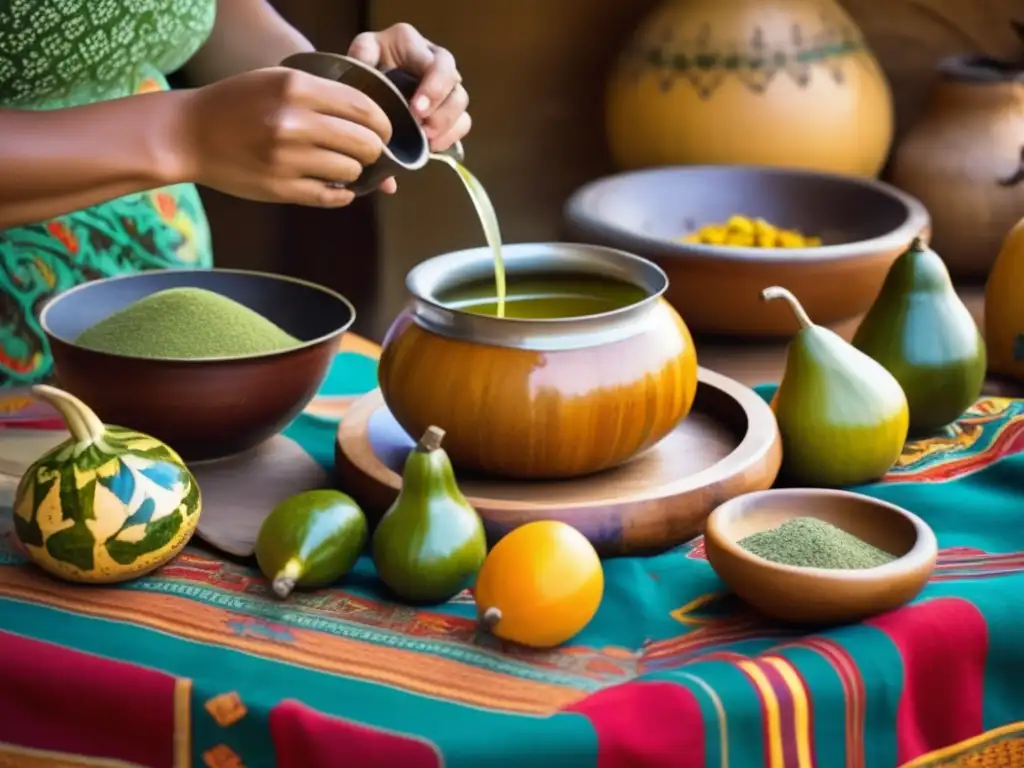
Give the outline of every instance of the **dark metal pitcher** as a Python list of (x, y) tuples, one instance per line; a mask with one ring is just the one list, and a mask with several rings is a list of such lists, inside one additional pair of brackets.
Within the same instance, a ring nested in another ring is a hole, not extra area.
[[(364, 93), (379, 105), (391, 121), (393, 133), (380, 158), (373, 164), (365, 167), (357, 180), (345, 186), (359, 196), (373, 191), (386, 179), (403, 170), (408, 171), (421, 169), (427, 164), (430, 154), (429, 142), (420, 124), (411, 111), (410, 101), (419, 83), (416, 77), (402, 70), (379, 71), (357, 60), (343, 55), (320, 52), (310, 52), (291, 55), (283, 61), (282, 65), (343, 83)], [(464, 154), (461, 142), (456, 142), (452, 147), (442, 153), (462, 162)]]

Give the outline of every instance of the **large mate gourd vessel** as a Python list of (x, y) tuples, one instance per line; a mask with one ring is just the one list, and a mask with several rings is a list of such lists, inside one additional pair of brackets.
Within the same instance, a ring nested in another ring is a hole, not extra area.
[(34, 462), (21, 479), (14, 498), (15, 533), (32, 560), (49, 573), (72, 581), (92, 583), (119, 582), (141, 576), (168, 562), (184, 547), (197, 527), (201, 507), (200, 490), (193, 476), (175, 451), (157, 439), (126, 428), (104, 425), (92, 410), (72, 394), (42, 384), (32, 389), (34, 394), (57, 408), (72, 436)]

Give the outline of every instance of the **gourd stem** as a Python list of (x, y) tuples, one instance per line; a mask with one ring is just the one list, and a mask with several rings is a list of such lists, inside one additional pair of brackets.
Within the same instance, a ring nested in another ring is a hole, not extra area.
[(429, 426), (424, 433), (417, 444), (416, 449), (421, 452), (431, 452), (439, 449), (446, 434), (444, 430), (435, 426)]
[(922, 237), (919, 235), (914, 237), (910, 244), (908, 250), (921, 251), (925, 250), (926, 246), (924, 241)]
[(763, 289), (761, 298), (765, 301), (771, 301), (777, 299), (782, 299), (788, 303), (802, 329), (810, 328), (814, 326), (809, 316), (793, 293), (787, 289), (779, 286), (774, 286)]
[(277, 575), (272, 582), (272, 588), (276, 596), (281, 599), (286, 599), (292, 592), (296, 584), (296, 580), (287, 576)]
[(276, 596), (281, 599), (287, 598), (295, 588), (298, 579), (301, 575), (301, 564), (294, 558), (288, 561), (272, 580), (271, 587)]
[(75, 441), (81, 443), (95, 443), (103, 438), (105, 431), (105, 426), (95, 413), (83, 402), (72, 394), (48, 385), (35, 385), (31, 390), (34, 396), (46, 402), (58, 411)]
[(498, 624), (502, 618), (502, 614), (501, 610), (495, 607), (490, 607), (485, 610), (481, 616), (480, 621), (484, 628), (489, 630)]

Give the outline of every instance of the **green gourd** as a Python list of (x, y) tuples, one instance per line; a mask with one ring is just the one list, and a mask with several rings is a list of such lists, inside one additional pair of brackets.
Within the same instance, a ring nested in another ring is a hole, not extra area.
[(782, 287), (769, 287), (761, 295), (766, 300), (782, 299), (788, 302), (801, 327), (788, 346), (784, 374), (771, 404), (777, 419), (783, 445), (783, 474), (791, 481), (812, 486), (839, 487), (860, 484), (878, 479), (893, 466), (901, 454), (908, 433), (908, 408), (906, 398), (898, 382), (886, 369), (827, 328), (814, 325), (794, 295)]
[(902, 386), (908, 400), (911, 433), (917, 435), (932, 433), (954, 422), (980, 395), (986, 373), (986, 347), (975, 321), (953, 287), (947, 268), (939, 256), (916, 237), (911, 245), (892, 265), (880, 291), (853, 338), (853, 345), (887, 368)]
[(441, 446), (445, 431), (431, 425), (405, 460), (401, 493), (379, 522), (372, 539), (372, 554), (379, 578), (398, 598), (415, 603), (437, 603), (446, 601), (470, 585), (482, 565), (487, 553), (486, 537), (481, 519), (458, 487), (450, 459)]
[(255, 555), (261, 571), (270, 582), (273, 592), (281, 599), (287, 598), (296, 587), (316, 589), (327, 586), (348, 573), (355, 564), (368, 539), (368, 525), (363, 511), (353, 499), (340, 491), (326, 489), (301, 492), (277, 505), (260, 526), (255, 547)]
[(177, 452), (155, 438), (130, 429), (104, 424), (86, 404), (71, 394), (44, 384), (32, 388), (33, 394), (58, 410), (72, 436), (43, 455), (28, 468), (17, 486), (14, 503), (14, 532), (31, 559), (43, 569), (66, 580), (89, 583), (114, 583), (141, 576), (168, 562), (187, 544), (198, 524), (201, 507), (200, 488)]

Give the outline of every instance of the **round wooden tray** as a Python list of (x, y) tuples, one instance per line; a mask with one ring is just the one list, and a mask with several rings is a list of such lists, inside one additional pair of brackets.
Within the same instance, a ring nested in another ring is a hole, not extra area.
[[(539, 519), (558, 519), (577, 527), (603, 555), (642, 553), (676, 545), (701, 533), (706, 516), (722, 502), (743, 493), (770, 488), (781, 464), (781, 442), (775, 419), (768, 405), (752, 390), (720, 374), (700, 368), (696, 398), (691, 414), (661, 442), (626, 464), (592, 476), (564, 481), (512, 481), (458, 473), (460, 487), (483, 519), (492, 542), (517, 526)], [(401, 473), (405, 458), (414, 443), (389, 413), (378, 389), (362, 397), (350, 408), (340, 426), (336, 442), (336, 462), (342, 489), (351, 494), (369, 513), (381, 513), (393, 502), (401, 485)]]

